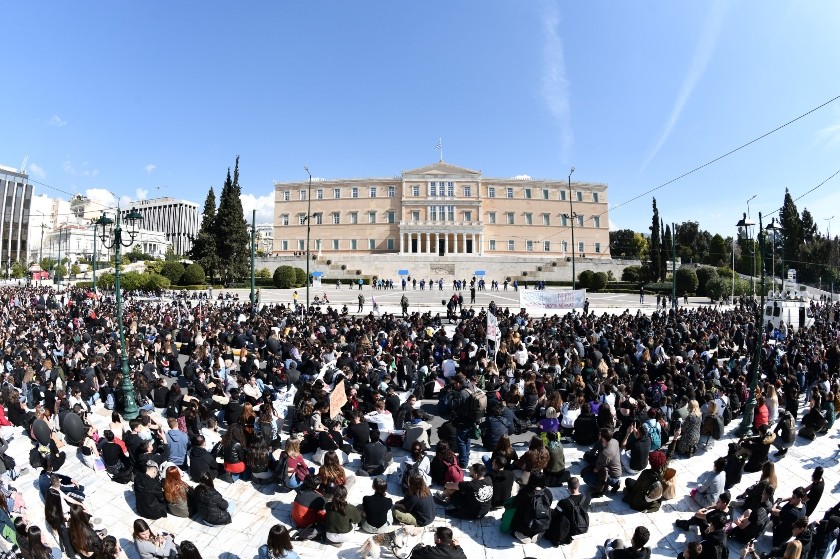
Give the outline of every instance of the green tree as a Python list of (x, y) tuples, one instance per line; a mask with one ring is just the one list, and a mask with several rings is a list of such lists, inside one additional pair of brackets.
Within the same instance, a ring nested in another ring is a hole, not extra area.
[(298, 287), (302, 286), (306, 286), (307, 282), (307, 277), (306, 272), (303, 268), (294, 268), (296, 277), (295, 282)]
[(147, 275), (139, 272), (131, 271), (122, 273), (120, 278), (121, 284), (121, 289), (125, 291), (132, 291), (146, 288), (145, 287), (145, 276)]
[(158, 293), (169, 288), (171, 284), (170, 280), (165, 276), (158, 274), (143, 274), (142, 281), (142, 288), (146, 290), (156, 292)]
[(268, 268), (261, 268), (255, 271), (255, 277), (260, 278), (266, 279), (272, 277), (271, 272)]
[(724, 239), (720, 234), (715, 234), (711, 239), (709, 250), (708, 263), (714, 266), (718, 266), (726, 264), (728, 261), (728, 245)]
[(626, 266), (622, 271), (622, 281), (630, 282), (635, 283), (642, 281), (642, 266)]
[(652, 207), (653, 207), (652, 224), (650, 228), (649, 255), (649, 277), (659, 280), (660, 277), (664, 278), (664, 268), (662, 265), (661, 240), (660, 217), (655, 198), (653, 198)]
[(578, 287), (588, 289), (592, 286), (593, 279), (594, 275), (591, 270), (583, 270), (578, 276), (578, 282), (577, 280)]
[(693, 268), (681, 267), (676, 272), (676, 291), (678, 295), (686, 293), (696, 293), (698, 288), (698, 276)]
[[(802, 222), (795, 204), (787, 188), (785, 192), (784, 202), (780, 212), (780, 223), (782, 227), (783, 250), (784, 256), (786, 262), (798, 262), (802, 260), (800, 257), (800, 248), (803, 238)], [(792, 265), (788, 267), (797, 267), (797, 265)]]
[(273, 283), (277, 288), (286, 289), (294, 287), (296, 284), (296, 277), (295, 268), (287, 265), (276, 267), (273, 277)]
[(78, 263), (74, 263), (71, 267), (70, 272), (71, 276), (74, 277), (78, 276), (81, 272), (81, 269)]
[(145, 270), (146, 273), (155, 273), (159, 274), (162, 272), (165, 261), (154, 260), (146, 263)]
[(164, 258), (165, 261), (177, 261), (181, 258), (176, 254), (173, 247), (170, 245), (167, 249)]
[(181, 262), (173, 261), (165, 261), (163, 264), (160, 274), (169, 280), (170, 284), (175, 285), (179, 284), (180, 281), (185, 272), (185, 267)]
[(697, 292), (700, 294), (707, 294), (708, 283), (719, 277), (716, 269), (708, 266), (701, 266), (696, 269), (696, 274), (698, 281)]
[(642, 260), (646, 258), (649, 249), (648, 242), (647, 238), (641, 233), (636, 232), (633, 238), (633, 243), (635, 247), (634, 251), (638, 258)]
[(801, 216), (802, 230), (802, 241), (805, 243), (813, 243), (817, 235), (817, 226), (810, 211), (806, 208), (804, 208)]
[(239, 184), (239, 159), (237, 155), (233, 179), (231, 181), (230, 170), (225, 181), (220, 198), (220, 202), (215, 222), (216, 244), (220, 271), (224, 280), (228, 282), (245, 276), (248, 272), (249, 244), (249, 236), (241, 202), (241, 190)]
[(198, 263), (194, 263), (187, 266), (180, 282), (184, 285), (203, 285), (206, 280), (204, 269)]
[(205, 201), (203, 210), (202, 223), (191, 248), (189, 255), (195, 262), (199, 263), (211, 278), (215, 277), (218, 264), (218, 256), (216, 244), (215, 230), (216, 210), (216, 199), (214, 191), (211, 186)]
[(115, 282), (115, 275), (111, 272), (107, 272), (97, 276), (97, 287), (100, 288), (109, 290), (114, 288)]
[(596, 292), (601, 291), (607, 286), (608, 280), (608, 275), (604, 272), (597, 272), (593, 274), (592, 273), (592, 277), (589, 289)]
[(674, 247), (672, 243), (675, 239), (673, 238), (670, 224), (666, 224), (664, 229), (663, 242), (663, 261), (666, 272), (670, 267), (670, 263), (674, 257), (673, 249)]
[(23, 278), (27, 271), (25, 264), (22, 262), (17, 261), (12, 264), (10, 270), (10, 274), (12, 278), (18, 279)]
[(720, 300), (720, 299), (731, 295), (731, 285), (729, 281), (719, 277), (711, 278), (706, 286), (706, 295), (712, 300)]
[(638, 247), (635, 241), (635, 237), (636, 233), (630, 229), (622, 229), (609, 232), (610, 252), (614, 256), (629, 258), (638, 258), (642, 255), (638, 253)]

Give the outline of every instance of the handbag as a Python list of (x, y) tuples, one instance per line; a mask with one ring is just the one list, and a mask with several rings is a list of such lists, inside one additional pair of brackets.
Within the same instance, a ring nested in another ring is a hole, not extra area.
[(662, 483), (663, 488), (662, 495), (662, 500), (670, 500), (676, 498), (676, 470), (673, 468), (667, 468), (663, 476)]

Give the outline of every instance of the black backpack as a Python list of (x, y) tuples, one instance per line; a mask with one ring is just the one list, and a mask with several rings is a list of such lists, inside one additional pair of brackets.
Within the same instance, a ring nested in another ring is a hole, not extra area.
[(282, 453), (274, 470), (274, 476), (277, 482), (280, 487), (290, 488), (289, 483), (292, 475), (295, 475), (294, 472), (290, 474), (288, 471), (288, 456)]
[(530, 514), (528, 528), (533, 534), (545, 532), (549, 528), (551, 521), (551, 499), (545, 494), (544, 490), (537, 490), (531, 498), (530, 507)]
[(589, 526), (589, 519), (588, 512), (584, 509), (582, 505), (574, 500), (569, 499), (572, 508), (571, 512), (570, 533), (571, 536), (587, 533)]

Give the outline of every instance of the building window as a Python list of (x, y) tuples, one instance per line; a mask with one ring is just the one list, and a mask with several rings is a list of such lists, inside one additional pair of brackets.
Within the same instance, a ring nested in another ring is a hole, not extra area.
[(387, 223), (392, 224), (396, 223), (396, 212), (394, 211), (388, 211), (387, 214)]
[(543, 214), (542, 215), (542, 224), (547, 226), (550, 225), (550, 215), (551, 214), (545, 213)]
[(350, 246), (351, 250), (357, 250), (358, 244), (357, 239), (351, 239), (350, 242)]
[(550, 252), (551, 248), (551, 242), (547, 240), (545, 241), (543, 241), (543, 248), (544, 252)]
[(333, 212), (332, 215), (332, 224), (340, 224), (340, 212)]
[(411, 218), (413, 222), (419, 222), (420, 220), (420, 212), (418, 211), (412, 211), (411, 214)]
[(369, 188), (370, 198), (376, 198), (377, 196), (377, 188), (375, 187), (371, 187)]
[(447, 220), (451, 222), (455, 222), (455, 207), (453, 206), (448, 206), (447, 209)]
[(515, 241), (513, 240), (509, 240), (508, 243), (508, 251), (514, 251), (515, 249)]
[(531, 199), (532, 197), (532, 192), (531, 188), (525, 188), (524, 191), (524, 195), (525, 199)]
[(494, 212), (488, 212), (488, 223), (491, 224), (496, 224), (496, 213)]
[(358, 198), (359, 196), (359, 191), (358, 187), (352, 187), (351, 190), (351, 197), (354, 198)]
[(450, 197), (454, 197), (454, 187), (452, 182), (449, 182), (447, 188), (447, 196)]
[(560, 199), (561, 201), (565, 201), (567, 199), (566, 196), (566, 191), (564, 190), (560, 190)]
[(526, 242), (526, 251), (531, 252), (533, 251), (533, 241), (529, 240), (527, 241)]
[(341, 189), (339, 188), (334, 188), (333, 191), (334, 195), (334, 199), (340, 199), (341, 197)]
[(598, 216), (594, 216), (592, 217), (593, 227), (599, 228), (600, 226), (600, 217)]
[(314, 214), (313, 214), (315, 225), (322, 225), (323, 223), (323, 214), (321, 213), (316, 213)]
[(594, 245), (594, 252), (596, 253), (600, 253), (601, 251), (601, 243), (597, 242), (595, 242)]
[(284, 191), (283, 194), (283, 201), (290, 201), (290, 191)]
[(307, 198), (307, 191), (305, 190), (300, 190), (299, 193), (299, 200), (306, 200)]
[(371, 224), (375, 224), (376, 222), (376, 212), (374, 211), (369, 211), (367, 215), (368, 215), (368, 223)]
[(420, 195), (420, 187), (417, 185), (413, 185), (412, 188), (412, 196), (417, 197), (421, 196)]
[(550, 199), (549, 190), (547, 189), (543, 189), (542, 191), (542, 195), (544, 200), (548, 200)]
[(349, 216), (350, 218), (350, 224), (358, 224), (358, 212), (350, 212)]
[(395, 250), (395, 242), (393, 238), (388, 238), (386, 242), (387, 249), (392, 251)]
[(467, 197), (471, 197), (471, 186), (465, 186), (464, 189), (464, 196)]
[(375, 239), (369, 239), (368, 242), (368, 247), (370, 251), (375, 250), (376, 246), (376, 242)]
[(579, 202), (583, 202), (584, 198), (583, 193), (583, 191), (576, 191), (577, 201)]
[(316, 189), (316, 199), (321, 200), (324, 198), (324, 193), (323, 189)]
[(429, 194), (432, 198), (437, 196), (437, 187), (435, 182), (431, 182), (430, 185), (429, 190)]
[(388, 189), (388, 197), (390, 198), (394, 198), (396, 195), (396, 187), (394, 186), (389, 186)]
[(280, 242), (281, 246), (281, 250), (283, 251), (287, 251), (288, 249), (288, 240), (284, 240)]
[(579, 242), (578, 243), (578, 252), (583, 254), (585, 245), (583, 241)]
[(531, 225), (533, 224), (532, 213), (529, 212), (524, 214), (525, 216), (525, 221), (526, 225)]
[(511, 225), (515, 224), (514, 212), (506, 212), (506, 224)]
[(578, 215), (576, 216), (577, 226), (579, 227), (583, 227), (584, 225), (584, 216), (582, 215)]
[(465, 211), (464, 214), (464, 221), (467, 222), (471, 222), (472, 220), (472, 212), (470, 211)]
[(298, 242), (298, 250), (300, 251), (304, 251), (305, 249), (305, 242), (303, 239), (299, 239)]
[(492, 239), (490, 240), (489, 241), (489, 250), (492, 251), (496, 251), (496, 241)]
[(509, 198), (513, 198), (513, 189), (512, 187), (508, 187), (506, 190), (506, 197)]
[(289, 224), (289, 214), (282, 214), (280, 217), (281, 225), (286, 226), (290, 225)]
[(430, 221), (436, 221), (437, 219), (437, 206), (431, 206), (429, 211)]
[(592, 195), (592, 201), (595, 203), (599, 203), (600, 199), (599, 193), (597, 192), (593, 192)]
[(561, 226), (565, 227), (568, 226), (568, 215), (566, 214), (561, 214)]
[(333, 241), (332, 239), (332, 250), (336, 251), (340, 250), (340, 242), (338, 239), (334, 239)]
[(488, 187), (488, 198), (495, 198), (496, 196), (496, 191), (495, 187)]
[(306, 214), (304, 213), (299, 213), (298, 215), (298, 219), (299, 225), (304, 225), (306, 222)]

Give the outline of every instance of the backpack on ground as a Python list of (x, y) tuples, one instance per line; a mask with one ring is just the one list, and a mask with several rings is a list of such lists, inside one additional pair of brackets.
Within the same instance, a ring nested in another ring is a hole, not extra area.
[(464, 476), (463, 471), (459, 465), (454, 459), (450, 465), (445, 462), (444, 461), (445, 469), (443, 477), (444, 483), (459, 483), (464, 480)]
[(544, 490), (537, 490), (531, 498), (530, 507), (530, 511), (528, 527), (529, 531), (534, 534), (543, 533), (548, 530), (551, 523), (551, 502), (549, 497), (545, 494)]
[(274, 476), (279, 486), (286, 488), (290, 488), (291, 475), (295, 475), (293, 471), (290, 475), (288, 468), (288, 457), (284, 452), (280, 457), (274, 470)]

